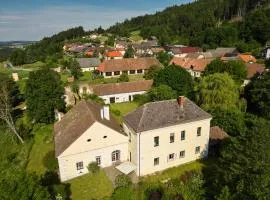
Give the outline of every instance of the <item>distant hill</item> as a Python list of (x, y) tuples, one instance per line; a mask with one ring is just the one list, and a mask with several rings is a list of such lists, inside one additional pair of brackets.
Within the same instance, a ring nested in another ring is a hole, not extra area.
[[(236, 27), (235, 25), (228, 25), (231, 19), (239, 19), (247, 17), (249, 13), (255, 9), (263, 8), (267, 4), (269, 5), (270, 0), (200, 0), (183, 5), (169, 7), (162, 11), (151, 15), (146, 15), (133, 18), (122, 23), (118, 23), (110, 27), (107, 31), (122, 36), (128, 36), (130, 32), (140, 30), (143, 37), (146, 38), (153, 35), (158, 37), (161, 43), (161, 44), (168, 43), (177, 43), (195, 45), (202, 45), (204, 44), (213, 47), (216, 45), (225, 45), (221, 43), (230, 43), (226, 45), (231, 45), (232, 40), (238, 40), (238, 37), (241, 33), (240, 27)], [(222, 25), (226, 25), (231, 27), (223, 30), (225, 37), (230, 37), (230, 41), (222, 42), (223, 38), (219, 38), (221, 33), (213, 29), (221, 26)], [(208, 35), (215, 32), (214, 36), (216, 41), (209, 41)], [(265, 15), (269, 16), (266, 11)], [(261, 42), (263, 43), (265, 39), (264, 38)], [(214, 45), (208, 44), (210, 43), (214, 43)]]

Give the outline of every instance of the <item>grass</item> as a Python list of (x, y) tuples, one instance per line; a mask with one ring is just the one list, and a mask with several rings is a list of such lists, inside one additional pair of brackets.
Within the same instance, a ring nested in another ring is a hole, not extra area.
[(138, 42), (144, 39), (140, 36), (140, 31), (138, 30), (139, 31), (134, 31), (130, 33), (130, 39), (136, 42)]
[(44, 64), (46, 63), (40, 62), (42, 61), (37, 61), (37, 62), (29, 64), (25, 64), (20, 67), (22, 67), (26, 69), (36, 68), (40, 68), (46, 65)]
[(88, 174), (72, 180), (66, 183), (69, 183), (71, 187), (71, 199), (76, 200), (80, 200), (99, 199), (104, 199), (105, 197), (109, 197), (112, 193), (113, 192), (113, 188), (112, 184), (108, 178), (103, 170), (96, 174)]
[(78, 80), (83, 81), (88, 81), (92, 79), (92, 75), (91, 72), (83, 72), (83, 76), (79, 78), (81, 79)]
[(113, 110), (119, 110), (121, 112), (120, 116), (115, 115), (112, 111), (112, 113), (113, 115), (120, 124), (122, 123), (123, 119), (124, 116), (128, 113), (135, 110), (138, 106), (138, 104), (134, 102), (124, 102), (126, 103), (122, 103), (110, 104), (110, 108)]
[(53, 151), (54, 149), (53, 139), (52, 130), (52, 125), (45, 125), (47, 126), (42, 126), (42, 127), (35, 131), (33, 131), (35, 135), (34, 136), (34, 144), (30, 153), (29, 157), (29, 161), (27, 167), (27, 171), (31, 172), (35, 172), (40, 175), (44, 173), (48, 169), (44, 166), (43, 159), (48, 153)]

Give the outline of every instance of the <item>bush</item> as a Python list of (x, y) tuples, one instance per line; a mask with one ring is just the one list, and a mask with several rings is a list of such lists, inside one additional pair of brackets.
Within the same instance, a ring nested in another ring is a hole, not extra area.
[(115, 180), (115, 183), (116, 187), (128, 187), (132, 185), (132, 182), (129, 176), (122, 174), (120, 175), (118, 175)]
[(132, 189), (134, 188), (128, 187), (119, 187), (115, 189), (111, 197), (111, 200), (135, 200), (137, 199), (136, 192)]
[(134, 95), (133, 101), (139, 104), (140, 105), (142, 105), (150, 101), (149, 96), (146, 94), (141, 94), (143, 95), (136, 94), (138, 95)]
[(118, 79), (117, 82), (129, 82), (129, 78), (127, 73), (122, 73)]
[(43, 164), (48, 170), (53, 171), (57, 169), (58, 167), (58, 163), (56, 158), (55, 157), (55, 151), (51, 151), (47, 153), (43, 159)]
[(88, 166), (88, 171), (93, 174), (97, 174), (95, 173), (99, 172), (100, 168), (97, 163), (98, 162), (91, 162)]
[(121, 111), (117, 109), (113, 110), (115, 109), (112, 109), (111, 112), (117, 116), (120, 116), (121, 115)]

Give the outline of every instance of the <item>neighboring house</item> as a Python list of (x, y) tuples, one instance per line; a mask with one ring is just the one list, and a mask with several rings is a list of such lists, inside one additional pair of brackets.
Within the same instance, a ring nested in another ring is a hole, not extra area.
[(197, 59), (187, 58), (173, 57), (173, 58), (170, 63), (170, 64), (174, 64), (179, 66), (187, 70), (191, 75), (191, 76), (196, 77), (200, 77), (202, 72), (205, 70), (206, 66), (212, 62), (214, 60), (212, 59)]
[(205, 52), (211, 54), (213, 58), (220, 58), (224, 56), (225, 54), (229, 53), (233, 54), (237, 54), (239, 53), (235, 47), (230, 47), (232, 48), (217, 48), (213, 50), (208, 50)]
[(99, 58), (79, 58), (75, 59), (77, 60), (83, 72), (90, 71), (94, 71), (100, 64), (101, 63)]
[(266, 47), (264, 50), (263, 48), (262, 55), (264, 58), (265, 59), (270, 59), (270, 47)]
[(222, 141), (229, 137), (229, 135), (219, 127), (217, 126), (215, 126), (210, 128), (209, 147), (209, 153), (213, 154), (214, 156), (217, 152), (218, 148), (219, 148)]
[(129, 161), (136, 166), (136, 174), (139, 176), (150, 174), (183, 164), (202, 158), (207, 157), (208, 151), (211, 115), (205, 112), (194, 103), (185, 97), (179, 97), (178, 100), (170, 100), (148, 103), (138, 108), (124, 117), (123, 127), (126, 134), (128, 134), (129, 140), (129, 146), (128, 153)]
[(225, 62), (228, 61), (236, 61), (241, 59), (239, 58), (237, 53), (227, 53), (225, 54), (221, 57), (221, 60)]
[(123, 55), (121, 51), (108, 51), (110, 52), (106, 52), (104, 56), (105, 60), (118, 59), (122, 59), (123, 57)]
[(97, 69), (100, 73), (102, 75), (106, 78), (114, 77), (118, 77), (119, 76), (123, 73), (127, 73), (129, 75), (144, 74), (146, 70), (148, 70), (151, 66), (155, 65), (162, 66), (160, 62), (155, 58), (152, 58), (148, 57), (146, 58), (126, 58), (120, 59), (106, 60), (100, 64), (98, 68)]
[(120, 49), (124, 49), (129, 48), (127, 47), (131, 44), (130, 43), (126, 41), (118, 40), (117, 42), (116, 40), (115, 47), (115, 48)]
[(256, 74), (262, 74), (265, 70), (265, 65), (263, 64), (253, 64), (247, 63), (246, 65), (248, 74), (246, 80), (244, 80), (243, 86), (246, 86), (250, 81)]
[(178, 46), (180, 47), (176, 46), (173, 46), (170, 50), (170, 54), (171, 54), (177, 57), (185, 57), (189, 54), (194, 53), (198, 53), (203, 52), (201, 48), (199, 47), (188, 47)]
[(150, 80), (143, 80), (139, 81), (130, 82), (116, 83), (105, 84), (95, 85), (81, 85), (79, 86), (79, 90), (80, 94), (93, 94), (93, 93), (97, 95), (104, 100), (105, 104), (116, 103), (120, 103), (124, 102), (133, 101), (134, 95), (147, 93), (146, 92), (152, 87), (154, 81)]
[(152, 50), (152, 47), (156, 47), (158, 45), (156, 40), (148, 40), (148, 41), (140, 43), (141, 44), (134, 44), (133, 47), (135, 50), (135, 52), (136, 56), (140, 57), (151, 56), (154, 54)]
[(152, 47), (151, 50), (153, 53), (153, 54), (157, 54), (161, 52), (165, 52), (165, 49), (162, 47)]
[(65, 181), (82, 175), (88, 173), (87, 165), (92, 162), (97, 162), (100, 167), (107, 167), (119, 162), (127, 161), (128, 157), (128, 138), (117, 123), (109, 113), (109, 107), (102, 107), (97, 104), (86, 102), (88, 101), (82, 101), (74, 107), (58, 122), (54, 125), (55, 155), (58, 160), (60, 177), (61, 181)]
[(257, 61), (255, 57), (250, 54), (246, 53), (244, 54), (240, 54), (238, 55), (239, 59), (246, 63), (256, 63), (256, 61)]

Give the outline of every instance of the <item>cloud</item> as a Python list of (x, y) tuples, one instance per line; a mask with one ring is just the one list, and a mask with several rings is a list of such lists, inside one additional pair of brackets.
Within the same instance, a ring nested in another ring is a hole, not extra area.
[(82, 25), (86, 30), (92, 29), (97, 27), (101, 25), (106, 28), (115, 23), (129, 18), (147, 13), (147, 10), (130, 10), (118, 8), (107, 8), (95, 6), (54, 6), (32, 11), (20, 11), (0, 12), (0, 40), (39, 40), (45, 36), (49, 36), (63, 30), (73, 27)]

